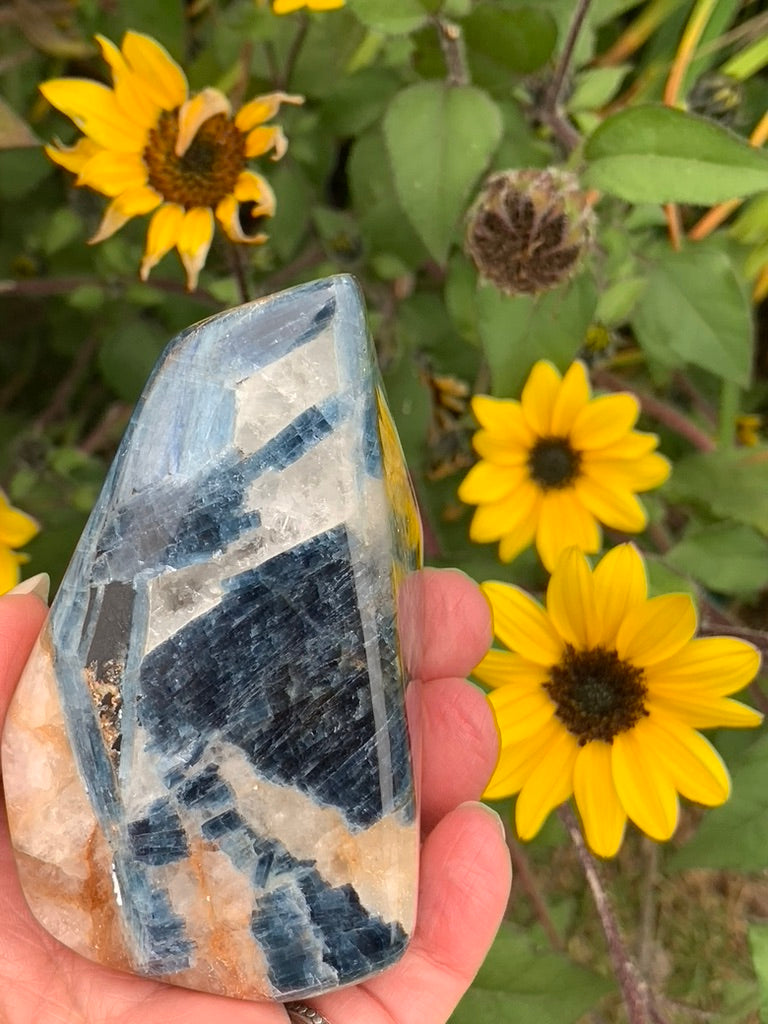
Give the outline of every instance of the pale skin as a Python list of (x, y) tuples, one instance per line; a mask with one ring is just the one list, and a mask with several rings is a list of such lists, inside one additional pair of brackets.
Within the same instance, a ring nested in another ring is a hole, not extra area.
[[(495, 764), (497, 745), (495, 728), (484, 697), (463, 679), (482, 656), (491, 640), (488, 607), (476, 586), (459, 572), (427, 570), (420, 577), (424, 607), (422, 641), (413, 662), (422, 682), (422, 806), (423, 840), (417, 929), (401, 963), (365, 983), (307, 1001), (334, 1024), (443, 1024), (471, 982), (492, 941), (507, 902), (511, 877), (508, 853), (497, 816), (476, 802)], [(182, 989), (99, 967), (65, 948), (39, 926), (27, 908), (18, 883), (3, 810), (0, 823), (0, 1021), (9, 1024), (287, 1024), (287, 1014), (280, 1004), (244, 1002)], [(46, 613), (42, 602), (31, 594), (0, 597), (0, 724), (4, 718), (13, 690)]]

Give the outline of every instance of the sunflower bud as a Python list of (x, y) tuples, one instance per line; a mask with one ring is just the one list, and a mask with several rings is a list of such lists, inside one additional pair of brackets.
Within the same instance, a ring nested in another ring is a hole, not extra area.
[(489, 178), (470, 211), (466, 239), (466, 247), (482, 276), (508, 294), (537, 294), (552, 289), (570, 278), (578, 267), (592, 239), (595, 215), (575, 176), (566, 171), (552, 168), (500, 172)]

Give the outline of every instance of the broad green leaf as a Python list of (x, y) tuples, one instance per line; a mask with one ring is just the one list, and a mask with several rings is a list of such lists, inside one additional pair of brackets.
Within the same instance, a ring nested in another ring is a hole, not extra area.
[(768, 1024), (768, 925), (763, 923), (754, 923), (748, 925), (748, 935), (751, 957), (758, 983), (759, 997), (759, 1017), (762, 1024)]
[(768, 153), (750, 146), (737, 136), (707, 119), (666, 107), (648, 105), (625, 109), (607, 119), (587, 141), (584, 154), (589, 163), (584, 179), (586, 184), (631, 202), (682, 202), (708, 205), (768, 189)]
[(685, 360), (743, 386), (749, 383), (752, 358), (752, 316), (748, 296), (725, 251), (716, 245), (700, 245), (677, 252), (665, 247), (652, 267), (632, 317), (632, 324), (641, 345), (651, 357), (670, 366)]
[(518, 395), (534, 363), (540, 359), (550, 359), (561, 371), (565, 371), (583, 344), (587, 328), (592, 321), (597, 300), (596, 288), (590, 275), (584, 274), (572, 282), (540, 297), (522, 296), (508, 297), (489, 285), (480, 285), (477, 292), (478, 327), (491, 372), (493, 394), (499, 397), (514, 397)]
[(768, 541), (753, 529), (742, 524), (719, 523), (708, 526), (698, 526), (688, 530), (682, 540), (666, 553), (665, 559), (669, 565), (700, 581), (709, 589), (716, 592), (732, 594), (742, 594), (761, 589), (768, 581)]
[(683, 575), (679, 574), (651, 555), (646, 560), (646, 568), (648, 580), (648, 589), (650, 597), (674, 593), (689, 593), (695, 600), (698, 595), (695, 587), (691, 583), (690, 579)]
[(595, 314), (596, 321), (607, 326), (614, 326), (625, 323), (647, 286), (647, 279), (642, 277), (630, 277), (622, 280), (618, 280), (611, 284), (600, 294)]
[(478, 4), (462, 24), (471, 67), (478, 57), (494, 65), (493, 70), (520, 75), (530, 74), (545, 65), (553, 52), (557, 37), (557, 27), (550, 13), (534, 6), (522, 6), (511, 10), (501, 8), (496, 2)]
[(706, 509), (720, 518), (729, 518), (753, 527), (768, 536), (768, 449), (737, 449), (698, 454), (686, 457), (677, 462), (673, 473), (666, 486), (667, 493), (672, 501), (680, 503), (690, 502)]
[(390, 34), (402, 34), (409, 33), (420, 27), (426, 19), (426, 12), (419, 0), (347, 0), (348, 6), (364, 25), (372, 29)]
[(164, 348), (168, 339), (164, 331), (154, 322), (137, 318), (111, 327), (99, 352), (98, 363), (103, 378), (118, 396), (128, 402), (136, 401), (151, 371)]
[(269, 224), (270, 243), (281, 260), (285, 261), (291, 258), (309, 227), (309, 214), (312, 191), (303, 171), (293, 160), (285, 159), (270, 173), (270, 182), (277, 198), (276, 212)]
[(390, 105), (384, 119), (384, 132), (397, 192), (404, 210), (435, 260), (443, 263), (473, 186), (486, 168), (501, 137), (502, 121), (498, 108), (484, 92), (471, 86), (452, 87), (440, 82), (423, 82), (400, 92)]
[(708, 810), (693, 838), (667, 858), (667, 867), (673, 871), (697, 868), (731, 869), (738, 871), (761, 871), (768, 867), (768, 787), (765, 782), (768, 775), (768, 736), (762, 735), (748, 749), (732, 772), (733, 791), (729, 801), (722, 806)]
[(451, 1017), (449, 1024), (542, 1024), (570, 1024), (597, 1005), (601, 998), (615, 989), (613, 982), (573, 963), (566, 957), (537, 946), (528, 935), (508, 925), (503, 925), (484, 963), (471, 987)]
[(592, 110), (601, 107), (612, 99), (630, 69), (630, 65), (624, 64), (614, 67), (596, 68), (585, 71), (577, 77), (574, 89), (567, 102), (567, 108), (571, 111), (579, 111)]

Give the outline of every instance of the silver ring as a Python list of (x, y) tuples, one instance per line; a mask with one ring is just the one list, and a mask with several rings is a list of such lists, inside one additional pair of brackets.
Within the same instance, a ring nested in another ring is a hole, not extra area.
[(301, 1002), (292, 1002), (284, 1004), (290, 1020), (294, 1024), (331, 1024), (328, 1020), (315, 1009)]

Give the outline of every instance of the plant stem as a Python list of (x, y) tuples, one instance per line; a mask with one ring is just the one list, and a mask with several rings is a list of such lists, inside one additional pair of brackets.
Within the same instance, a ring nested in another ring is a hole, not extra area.
[(440, 16), (435, 16), (432, 21), (436, 28), (441, 49), (446, 66), (448, 84), (455, 86), (469, 85), (471, 79), (467, 62), (463, 36), (460, 26)]
[(560, 106), (577, 40), (592, 0), (578, 0), (559, 59), (552, 78), (545, 95), (540, 114), (540, 120), (551, 129), (564, 147), (569, 152), (577, 147), (582, 137), (564, 116)]
[(277, 83), (278, 88), (283, 89), (288, 89), (300, 53), (309, 28), (309, 20), (305, 12), (301, 18), (300, 22), (291, 44), (282, 73), (278, 76)]
[(616, 66), (623, 63), (644, 44), (653, 33), (674, 10), (681, 5), (682, 0), (651, 0), (611, 47), (593, 62), (596, 67)]
[(719, 415), (718, 434), (719, 446), (724, 450), (734, 448), (735, 422), (741, 400), (741, 391), (738, 385), (728, 380), (723, 380), (721, 385)]
[(651, 1006), (650, 995), (647, 984), (640, 975), (626, 948), (609, 896), (601, 879), (597, 864), (587, 847), (574, 814), (569, 805), (565, 804), (559, 808), (558, 813), (576, 850), (583, 871), (592, 894), (605, 936), (612, 964), (622, 995), (630, 1024), (647, 1024), (656, 1017)]
[(237, 284), (241, 302), (244, 303), (250, 302), (252, 298), (246, 277), (241, 248), (237, 243), (231, 242), (228, 247), (230, 258), (231, 267)]
[(664, 103), (669, 106), (675, 106), (678, 101), (680, 91), (686, 74), (695, 54), (696, 48), (703, 32), (719, 0), (696, 0), (692, 11), (684, 30), (670, 69), (663, 96)]
[(658, 880), (659, 858), (659, 844), (645, 837), (643, 837), (643, 846), (647, 864), (644, 878), (640, 938), (638, 959), (640, 971), (645, 975), (650, 971), (653, 949), (654, 932), (656, 921), (656, 907), (655, 890)]
[(532, 871), (526, 854), (509, 831), (505, 829), (507, 836), (507, 842), (513, 867), (514, 879), (519, 880), (533, 908), (539, 923), (544, 931), (553, 950), (563, 952), (564, 945), (555, 927)]
[[(108, 281), (103, 281), (90, 275), (64, 277), (34, 278), (20, 280), (10, 279), (0, 280), (0, 298), (6, 295), (38, 298), (69, 293), (79, 287), (96, 285), (108, 289), (115, 286), (126, 287), (138, 283), (133, 279), (115, 279)], [(223, 303), (205, 289), (198, 289), (190, 293), (182, 282), (153, 278), (145, 287), (167, 293), (181, 295), (195, 302), (221, 309)]]

